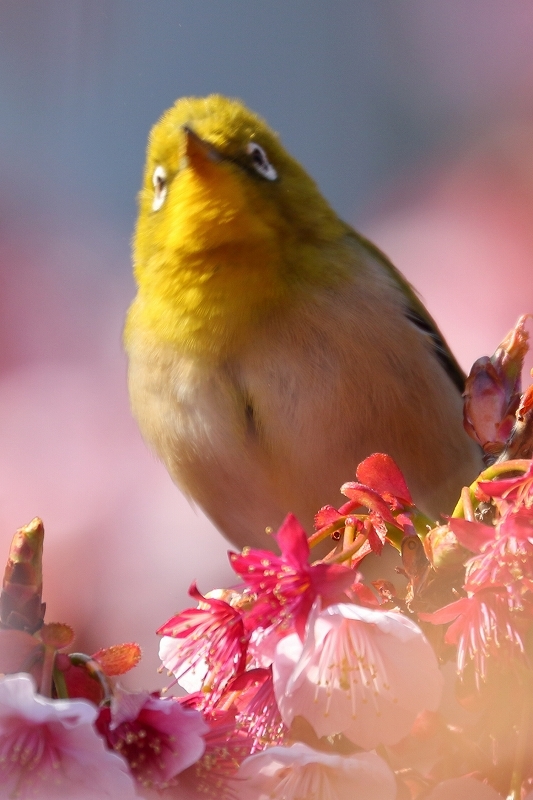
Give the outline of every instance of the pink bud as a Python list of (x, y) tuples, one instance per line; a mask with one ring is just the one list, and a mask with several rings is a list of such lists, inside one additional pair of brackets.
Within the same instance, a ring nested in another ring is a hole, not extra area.
[(491, 358), (483, 357), (475, 362), (466, 381), (464, 413), (464, 426), (471, 437), (480, 444), (487, 454), (500, 454), (509, 437), (515, 421), (515, 413), (520, 402), (521, 386), (521, 372), (525, 355), (528, 349), (528, 334), (525, 328), (526, 314), (518, 320), (515, 327), (503, 340)]

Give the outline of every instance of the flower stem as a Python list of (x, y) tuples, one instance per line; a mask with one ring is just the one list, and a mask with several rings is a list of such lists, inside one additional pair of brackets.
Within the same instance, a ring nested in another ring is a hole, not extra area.
[(341, 552), (330, 558), (324, 559), (325, 563), (331, 564), (332, 563), (341, 563), (350, 559), (355, 555), (365, 542), (367, 538), (366, 534), (359, 534), (354, 540), (352, 545), (345, 549)]
[(63, 699), (68, 699), (69, 696), (64, 676), (64, 673), (60, 669), (54, 668), (53, 671), (53, 680), (56, 692), (58, 698)]
[(330, 536), (337, 531), (344, 527), (345, 523), (346, 517), (340, 517), (339, 519), (308, 537), (308, 543), (310, 548), (312, 548)]
[(412, 508), (411, 515), (411, 520), (417, 534), (423, 539), (434, 528), (438, 525), (437, 521), (433, 520), (414, 507)]
[(348, 523), (345, 525), (343, 539), (343, 551), (348, 550), (354, 542), (355, 536), (355, 524), (346, 522)]
[(56, 653), (56, 649), (45, 644), (44, 649), (44, 654), (41, 677), (40, 687), (39, 691), (41, 695), (50, 698), (52, 695), (52, 677)]
[(461, 499), (463, 503), (464, 516), (465, 520), (471, 521), (475, 521), (475, 516), (474, 509), (470, 492), (469, 487), (463, 487), (461, 494)]
[[(526, 473), (531, 463), (529, 459), (516, 459), (494, 464), (485, 469), (469, 487), (465, 487), (469, 493), (470, 499), (474, 510), (479, 505), (479, 501), (476, 496), (476, 492), (479, 482), (488, 481), (511, 472)], [(464, 518), (465, 514), (464, 506), (463, 493), (461, 493), (461, 497), (452, 514), (452, 518)]]

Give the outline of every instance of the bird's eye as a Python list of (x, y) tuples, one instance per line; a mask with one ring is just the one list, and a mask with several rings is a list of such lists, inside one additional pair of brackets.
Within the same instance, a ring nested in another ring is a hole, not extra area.
[(154, 190), (154, 195), (152, 205), (152, 210), (156, 211), (160, 209), (165, 199), (167, 191), (167, 177), (165, 169), (159, 165), (154, 171), (152, 179)]
[(246, 152), (250, 157), (253, 168), (263, 177), (268, 180), (276, 180), (278, 176), (277, 172), (270, 162), (263, 148), (255, 142), (249, 142), (246, 148)]

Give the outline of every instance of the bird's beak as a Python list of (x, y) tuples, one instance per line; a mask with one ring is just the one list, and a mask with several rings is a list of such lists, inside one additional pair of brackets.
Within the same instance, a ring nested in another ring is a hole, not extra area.
[(218, 162), (223, 159), (213, 146), (199, 137), (189, 125), (183, 125), (183, 129), (185, 136), (184, 158), (187, 165), (200, 168), (208, 162)]

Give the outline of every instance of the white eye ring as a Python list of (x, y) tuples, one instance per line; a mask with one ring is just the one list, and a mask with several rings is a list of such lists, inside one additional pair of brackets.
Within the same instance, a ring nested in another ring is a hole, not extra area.
[(155, 168), (152, 179), (152, 181), (154, 188), (154, 195), (152, 205), (152, 210), (156, 211), (160, 209), (166, 197), (167, 191), (167, 177), (165, 169), (160, 165)]
[(258, 144), (254, 142), (249, 142), (246, 147), (247, 154), (251, 156), (252, 167), (263, 177), (268, 180), (276, 180), (278, 176), (277, 172), (270, 162), (263, 148)]

